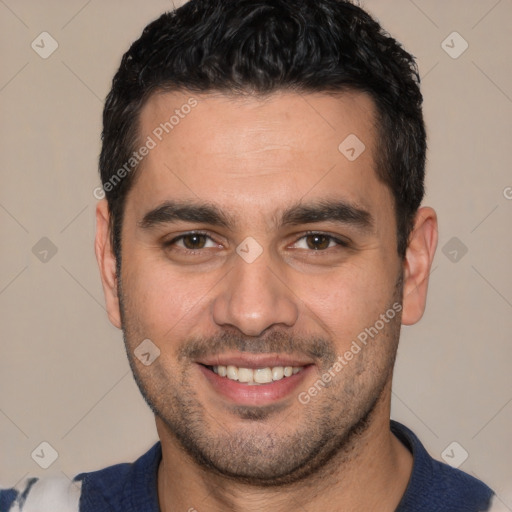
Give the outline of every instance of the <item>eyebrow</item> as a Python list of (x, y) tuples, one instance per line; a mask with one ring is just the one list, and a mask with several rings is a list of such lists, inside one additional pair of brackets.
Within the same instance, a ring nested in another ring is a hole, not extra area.
[(167, 201), (145, 214), (143, 218), (139, 223), (139, 226), (144, 229), (149, 229), (160, 225), (172, 223), (180, 221), (189, 222), (204, 223), (229, 229), (235, 226), (235, 222), (231, 217), (214, 205), (206, 203), (197, 204), (195, 203), (188, 203), (177, 201)]
[[(321, 200), (308, 204), (298, 203), (288, 208), (278, 216), (274, 216), (274, 222), (278, 227), (325, 222), (333, 222), (355, 227), (367, 233), (373, 229), (375, 221), (370, 212), (355, 204), (342, 200)], [(138, 224), (143, 229), (150, 229), (161, 225), (170, 224), (181, 221), (186, 222), (207, 224), (233, 230), (237, 224), (234, 218), (215, 205), (207, 203), (195, 203), (176, 201), (167, 201), (148, 212), (144, 216)]]
[(311, 204), (298, 204), (286, 210), (282, 215), (280, 224), (285, 225), (294, 225), (315, 223), (322, 222), (333, 222), (352, 226), (363, 231), (371, 231), (375, 223), (374, 219), (370, 212), (364, 209), (359, 206), (343, 200), (322, 200)]

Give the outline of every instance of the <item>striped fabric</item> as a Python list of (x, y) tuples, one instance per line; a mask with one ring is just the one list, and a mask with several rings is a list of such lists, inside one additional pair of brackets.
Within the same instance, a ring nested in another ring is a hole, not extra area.
[(81, 482), (70, 482), (66, 477), (49, 477), (44, 479), (31, 478), (23, 480), (16, 488), (5, 491), (0, 491), (0, 512), (79, 512), (79, 502), (81, 491)]

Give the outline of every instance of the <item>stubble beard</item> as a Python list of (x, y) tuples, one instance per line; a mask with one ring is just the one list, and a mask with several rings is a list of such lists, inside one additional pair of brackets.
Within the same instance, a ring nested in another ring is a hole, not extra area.
[[(119, 296), (124, 340), (129, 361), (135, 380), (145, 400), (166, 431), (199, 466), (223, 477), (245, 484), (261, 487), (288, 486), (326, 472), (330, 465), (347, 464), (358, 455), (359, 442), (372, 423), (377, 409), (388, 398), (400, 331), (401, 315), (397, 314), (376, 337), (364, 347), (340, 373), (305, 406), (293, 397), (293, 409), (289, 411), (274, 406), (252, 407), (232, 405), (228, 413), (224, 410), (214, 417), (198, 400), (193, 383), (189, 377), (192, 363), (184, 358), (179, 373), (168, 372), (157, 360), (149, 367), (141, 367), (133, 353), (134, 347), (144, 338), (142, 324), (133, 313), (137, 310), (130, 307), (130, 300), (123, 294), (119, 284)], [(227, 333), (213, 339), (189, 340), (182, 345), (182, 355), (210, 347), (239, 348), (243, 351), (280, 352), (298, 348), (313, 355), (323, 351), (318, 372), (319, 376), (332, 366), (336, 356), (330, 341), (323, 338), (298, 342), (293, 336), (277, 332), (261, 340), (246, 342), (243, 336)], [(402, 286), (399, 278), (392, 302), (401, 304)], [(240, 427), (236, 430), (232, 429), (234, 420)]]

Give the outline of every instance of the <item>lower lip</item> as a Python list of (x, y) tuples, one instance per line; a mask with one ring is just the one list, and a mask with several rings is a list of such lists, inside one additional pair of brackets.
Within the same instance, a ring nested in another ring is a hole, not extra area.
[(238, 382), (225, 377), (221, 377), (201, 364), (198, 364), (199, 369), (209, 382), (217, 393), (240, 405), (252, 405), (256, 406), (269, 404), (289, 396), (297, 389), (311, 371), (313, 365), (309, 365), (305, 367), (299, 372), (289, 377), (285, 377), (279, 380), (266, 384), (250, 385)]

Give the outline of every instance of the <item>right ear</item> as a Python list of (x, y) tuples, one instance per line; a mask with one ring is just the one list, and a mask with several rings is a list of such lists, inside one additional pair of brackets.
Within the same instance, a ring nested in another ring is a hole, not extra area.
[(116, 327), (121, 329), (121, 318), (118, 293), (118, 277), (116, 271), (116, 258), (114, 254), (111, 242), (111, 237), (109, 221), (110, 217), (107, 200), (103, 199), (98, 202), (96, 209), (96, 225), (95, 252), (99, 268), (105, 299), (108, 317), (111, 323)]

